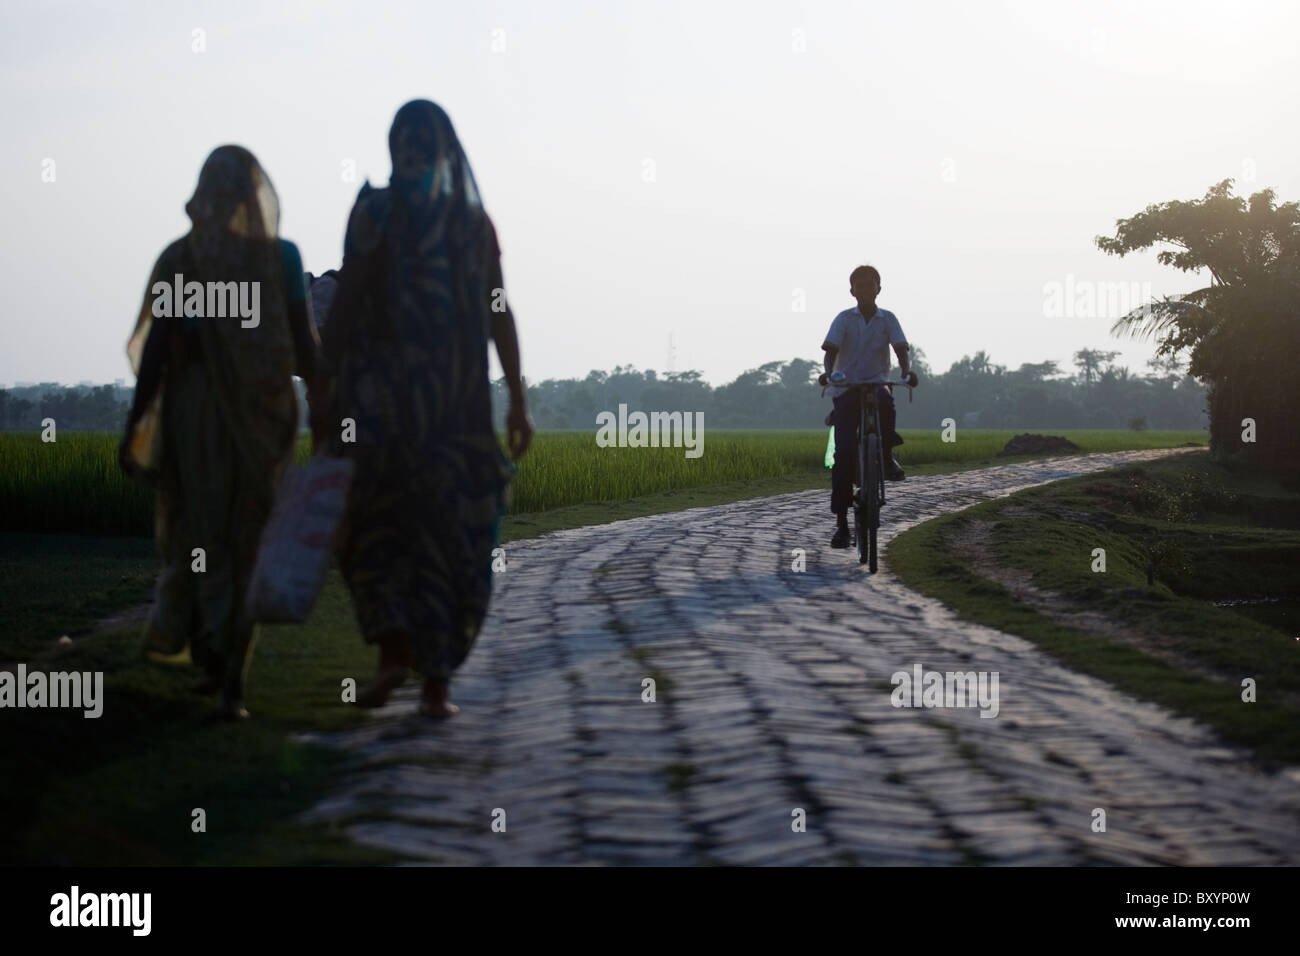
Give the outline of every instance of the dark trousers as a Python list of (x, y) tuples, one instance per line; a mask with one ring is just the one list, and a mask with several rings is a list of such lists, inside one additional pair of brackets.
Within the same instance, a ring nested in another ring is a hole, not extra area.
[[(840, 518), (845, 518), (852, 501), (852, 487), (856, 465), (861, 409), (860, 390), (850, 389), (833, 400), (831, 423), (834, 427), (835, 458), (832, 473), (832, 511)], [(881, 385), (876, 388), (877, 404), (882, 435), (887, 436), (885, 455), (890, 456), (890, 448), (903, 444), (903, 439), (895, 432), (896, 411), (890, 387)]]

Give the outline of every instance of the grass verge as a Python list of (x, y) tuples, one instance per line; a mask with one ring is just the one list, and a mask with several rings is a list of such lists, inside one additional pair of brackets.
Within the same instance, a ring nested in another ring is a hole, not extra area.
[[(0, 639), (0, 661), (24, 660), (30, 668), (104, 672), (103, 716), (88, 720), (79, 710), (7, 709), (1, 712), (0, 787), (0, 862), (14, 864), (139, 865), (363, 863), (393, 860), (393, 855), (371, 853), (322, 828), (303, 828), (291, 820), (331, 787), (343, 762), (337, 752), (292, 741), (293, 731), (342, 729), (362, 719), (358, 711), (341, 702), (341, 679), (366, 680), (373, 669), (373, 653), (358, 639), (344, 586), (335, 571), (312, 618), (306, 625), (263, 628), (254, 653), (247, 692), (254, 719), (234, 725), (212, 721), (213, 700), (191, 694), (192, 668), (160, 666), (142, 660), (139, 625), (96, 631), (95, 620), (106, 612), (147, 599), (155, 567), (151, 542), (134, 539), (99, 539), (64, 536), (0, 535), (0, 597), (14, 625)], [(195, 808), (206, 811), (206, 833), (191, 831)], [(70, 648), (56, 643), (63, 633), (74, 639)]]
[[(963, 618), (1027, 638), (1072, 669), (1106, 680), (1121, 690), (1209, 724), (1228, 741), (1251, 747), (1265, 766), (1300, 762), (1300, 660), (1296, 652), (1295, 600), (1300, 583), (1300, 490), (1215, 464), (1205, 455), (1189, 455), (1032, 489), (919, 525), (891, 541), (887, 561), (904, 583), (951, 606)], [(1068, 610), (1100, 612), (1116, 626), (1103, 629), (1066, 626), (1061, 615), (1017, 600), (1006, 586), (982, 572), (968, 548), (973, 528), (982, 534), (982, 553), (997, 566), (1028, 573), (1035, 591), (1052, 595)], [(1256, 680), (1257, 703), (1243, 703), (1241, 680)], [(1292, 600), (1225, 607), (1215, 601), (1277, 598)], [(1093, 571), (1098, 547), (1105, 550), (1105, 573)], [(1261, 606), (1274, 609), (1266, 616), (1255, 612)]]

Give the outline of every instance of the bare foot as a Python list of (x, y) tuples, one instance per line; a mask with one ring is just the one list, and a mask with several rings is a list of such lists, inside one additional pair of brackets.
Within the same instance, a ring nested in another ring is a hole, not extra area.
[(428, 701), (420, 701), (420, 717), (431, 717), (438, 721), (443, 721), (460, 713), (460, 708), (450, 701), (444, 701), (440, 704), (432, 704)]
[(460, 708), (456, 705), (449, 702), (445, 702), (439, 705), (431, 704), (427, 702), (422, 702), (418, 710), (421, 715), (429, 718), (438, 719), (444, 719), (449, 718), (460, 712)]
[(249, 712), (243, 707), (241, 701), (235, 700), (223, 699), (217, 710), (217, 715), (220, 719), (230, 721), (247, 720), (250, 716)]
[(421, 703), (419, 707), (419, 713), (423, 716), (436, 719), (446, 719), (458, 713), (460, 708), (448, 700), (448, 686), (446, 682), (426, 680)]

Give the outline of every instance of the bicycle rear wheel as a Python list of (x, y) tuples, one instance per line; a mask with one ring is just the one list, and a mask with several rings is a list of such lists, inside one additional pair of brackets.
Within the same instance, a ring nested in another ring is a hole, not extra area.
[(865, 549), (860, 541), (859, 548), (859, 563), (868, 563), (870, 572), (875, 573), (877, 569), (877, 532), (879, 525), (879, 493), (881, 478), (881, 461), (879, 436), (873, 432), (866, 437), (866, 460), (864, 474), (864, 483), (860, 494), (866, 543)]

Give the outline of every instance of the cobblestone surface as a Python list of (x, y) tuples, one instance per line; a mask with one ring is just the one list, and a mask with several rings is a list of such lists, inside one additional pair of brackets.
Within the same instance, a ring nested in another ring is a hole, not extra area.
[[(397, 851), (417, 861), (450, 864), (1155, 864), (1300, 864), (1300, 770), (1266, 776), (1204, 727), (1063, 668), (1020, 638), (959, 621), (941, 605), (899, 585), (884, 559), (871, 577), (851, 550), (830, 550), (829, 491), (792, 494), (560, 532), (506, 546), (508, 570), (497, 575), (493, 607), (477, 645), (452, 688), (463, 713), (440, 725), (417, 717), (414, 681), (359, 730), (309, 738), (352, 752), (338, 790), (301, 819), (329, 824), (360, 844)], [(1136, 451), (1017, 464), (890, 485), (880, 544), (921, 521), (1029, 486), (1167, 454)], [(925, 670), (999, 672), (1000, 710), (993, 720), (973, 708), (894, 708), (890, 676), (918, 664)], [(1094, 807), (1106, 812), (1106, 833), (1092, 832)], [(806, 572), (792, 571), (794, 548), (806, 549)], [(644, 678), (656, 681), (654, 702), (642, 701)], [(505, 832), (491, 828), (496, 810), (504, 811)], [(791, 826), (802, 809), (807, 831)]]

